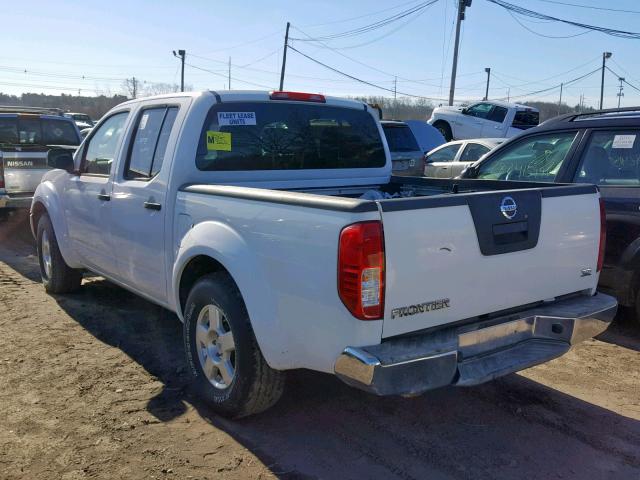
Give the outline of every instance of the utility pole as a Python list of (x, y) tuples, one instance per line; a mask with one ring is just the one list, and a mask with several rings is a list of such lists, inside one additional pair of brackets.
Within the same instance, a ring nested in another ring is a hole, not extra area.
[(184, 92), (184, 70), (185, 62), (186, 50), (178, 50), (177, 55), (175, 49), (173, 52), (174, 57), (182, 59), (181, 60), (181, 92)]
[(132, 77), (132, 95), (134, 99), (137, 98), (137, 81), (135, 77), (136, 76)]
[(397, 97), (397, 77), (398, 76), (394, 77), (394, 101), (396, 101)]
[(279, 90), (282, 91), (283, 89), (284, 77), (285, 75), (286, 59), (288, 47), (288, 40), (289, 36), (290, 22), (287, 22), (286, 26), (286, 30), (284, 43), (284, 47), (282, 65), (280, 81)]
[(510, 100), (510, 88), (509, 86), (507, 93), (507, 102), (511, 101)]
[(620, 81), (619, 90), (618, 95), (617, 93), (618, 99), (618, 108), (620, 108), (621, 101), (621, 97), (625, 96), (624, 95), (623, 90), (623, 83), (625, 80), (625, 78), (623, 77), (619, 77), (618, 80)]
[(228, 89), (231, 90), (231, 57), (229, 57), (228, 68)]
[(603, 52), (602, 68), (601, 79), (600, 105), (600, 108), (602, 111), (603, 107), (604, 84), (606, 61), (606, 60), (612, 56), (612, 52)]
[(562, 102), (563, 87), (563, 83), (561, 83), (560, 88), (560, 96), (558, 106), (558, 115), (560, 114), (560, 110)]
[(461, 22), (465, 17), (465, 9), (471, 6), (472, 0), (458, 0), (458, 12), (455, 37), (454, 49), (452, 67), (452, 72), (450, 84), (449, 101), (449, 106), (453, 106), (454, 98), (456, 77), (460, 35)]
[(486, 92), (483, 100), (487, 101), (488, 100), (488, 96), (490, 80), (490, 75), (491, 69), (492, 68), (488, 67), (484, 69), (487, 74)]

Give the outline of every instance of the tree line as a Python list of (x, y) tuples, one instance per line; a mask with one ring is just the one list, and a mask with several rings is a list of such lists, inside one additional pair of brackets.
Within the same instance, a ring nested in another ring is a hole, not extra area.
[[(116, 95), (81, 96), (64, 94), (60, 95), (53, 95), (30, 93), (25, 93), (19, 96), (0, 93), (0, 105), (59, 108), (65, 111), (87, 113), (94, 119), (98, 119), (114, 106), (127, 100), (133, 96), (134, 84), (128, 83), (123, 90), (129, 95), (114, 94)], [(401, 97), (395, 99), (381, 96), (353, 97), (371, 104), (378, 104), (382, 110), (384, 119), (408, 120), (412, 119), (425, 120), (429, 118), (435, 106), (431, 101), (425, 99)], [(540, 122), (561, 114), (583, 111), (588, 112), (596, 109), (578, 105), (572, 106), (562, 103), (532, 101), (523, 103), (540, 109)], [(149, 83), (137, 81), (135, 88), (137, 96), (145, 96), (179, 91), (179, 87), (174, 84)]]

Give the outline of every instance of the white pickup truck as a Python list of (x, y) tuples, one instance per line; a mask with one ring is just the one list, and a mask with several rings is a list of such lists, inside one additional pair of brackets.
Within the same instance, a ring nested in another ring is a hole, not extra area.
[(428, 122), (440, 131), (447, 141), (477, 138), (510, 138), (529, 128), (539, 125), (539, 112), (535, 107), (498, 101), (483, 101), (464, 107), (443, 106), (435, 108)]
[(51, 150), (49, 161), (60, 169), (49, 172), (37, 189), (30, 212), (45, 289), (54, 294), (77, 290), (84, 271), (92, 271), (176, 313), (184, 323), (184, 345), (195, 387), (220, 413), (237, 417), (262, 411), (276, 402), (283, 389), (284, 370), (303, 368), (335, 374), (346, 383), (377, 394), (414, 394), (445, 385), (473, 385), (558, 357), (573, 345), (606, 329), (616, 311), (616, 300), (596, 291), (603, 250), (603, 216), (595, 186), (391, 177), (391, 157), (374, 110), (361, 102), (293, 92), (205, 92), (145, 98), (120, 104), (104, 116), (72, 157), (67, 151)]

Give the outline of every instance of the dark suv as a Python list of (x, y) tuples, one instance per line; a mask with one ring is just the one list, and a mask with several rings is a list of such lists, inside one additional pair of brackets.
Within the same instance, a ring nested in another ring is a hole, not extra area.
[(604, 268), (601, 273), (599, 288), (616, 296), (621, 306), (634, 307), (636, 319), (640, 319), (640, 107), (636, 107), (558, 116), (510, 140), (488, 154), (481, 160), (462, 173), (461, 178), (571, 183), (592, 183), (598, 185), (605, 203), (607, 218), (607, 243)]

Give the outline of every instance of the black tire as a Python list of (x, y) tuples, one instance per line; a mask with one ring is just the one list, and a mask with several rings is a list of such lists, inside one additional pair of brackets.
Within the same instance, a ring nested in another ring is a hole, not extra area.
[[(37, 250), (41, 276), (45, 289), (49, 293), (56, 294), (69, 293), (78, 290), (81, 284), (82, 278), (82, 270), (69, 267), (64, 260), (60, 252), (54, 230), (49, 216), (45, 213), (40, 217), (37, 228)], [(48, 274), (43, 255), (43, 238), (48, 238), (49, 250), (50, 266)]]
[(450, 126), (447, 122), (442, 121), (438, 121), (433, 124), (433, 126), (437, 129), (438, 129), (445, 139), (448, 142), (453, 140), (452, 132)]
[(632, 309), (629, 309), (633, 312), (631, 316), (633, 319), (636, 326), (640, 327), (640, 287), (637, 291), (635, 302)]
[[(227, 273), (219, 272), (204, 276), (193, 286), (186, 301), (183, 337), (188, 366), (194, 387), (200, 396), (219, 413), (225, 416), (237, 418), (262, 412), (275, 404), (281, 396), (284, 388), (284, 373), (270, 368), (259, 349), (243, 299), (234, 281)], [(210, 355), (197, 336), (196, 330), (202, 313), (210, 305), (216, 307), (226, 320), (224, 328), (231, 331), (235, 350), (233, 360), (234, 373), (232, 379), (226, 387), (215, 386), (205, 374), (200, 355)]]

